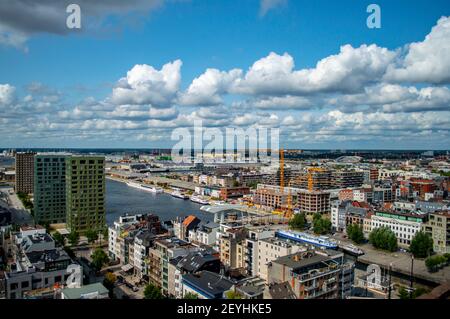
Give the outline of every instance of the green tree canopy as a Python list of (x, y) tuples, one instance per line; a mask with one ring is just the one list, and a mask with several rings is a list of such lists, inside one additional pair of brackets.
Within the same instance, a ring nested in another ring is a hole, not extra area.
[(144, 290), (144, 298), (147, 299), (163, 299), (163, 296), (160, 289), (154, 285), (152, 284), (150, 284), (146, 286)]
[(189, 292), (185, 294), (183, 298), (184, 299), (198, 299), (198, 295), (190, 292)]
[(242, 299), (242, 296), (238, 293), (232, 290), (228, 291), (227, 291), (225, 295), (226, 295), (226, 299)]
[(353, 224), (349, 224), (351, 225), (347, 226), (346, 231), (349, 239), (351, 239), (354, 243), (359, 244), (363, 242), (364, 240), (364, 236), (362, 227), (359, 225)]
[(91, 264), (92, 268), (96, 271), (100, 271), (103, 266), (109, 262), (109, 258), (105, 251), (102, 249), (97, 247), (91, 256), (92, 260)]
[(332, 224), (330, 220), (326, 218), (324, 218), (319, 214), (315, 214), (313, 218), (313, 230), (315, 234), (323, 235), (331, 232), (331, 228)]
[(429, 257), (425, 260), (425, 264), (429, 271), (436, 271), (440, 266), (445, 264), (447, 262), (447, 258), (441, 255), (436, 255), (434, 256)]
[(79, 235), (77, 231), (73, 230), (69, 233), (68, 238), (69, 244), (73, 246), (78, 244), (79, 240)]
[(62, 246), (64, 245), (64, 237), (61, 233), (57, 232), (56, 232), (52, 234), (52, 236), (56, 243)]
[(369, 238), (370, 243), (376, 248), (385, 250), (393, 252), (397, 250), (398, 248), (397, 239), (393, 231), (391, 230), (387, 227), (381, 227), (375, 229), (370, 233)]
[(415, 257), (422, 258), (428, 257), (431, 253), (433, 249), (433, 239), (426, 233), (421, 231), (417, 233), (416, 234), (412, 240), (410, 246), (410, 250), (411, 252)]
[(289, 226), (293, 229), (299, 230), (303, 230), (305, 228), (306, 224), (306, 218), (304, 213), (297, 213), (299, 214), (294, 214), (293, 218), (289, 221)]
[(94, 242), (97, 240), (98, 240), (98, 235), (97, 231), (96, 231), (92, 229), (89, 229), (91, 230), (86, 231), (85, 235), (87, 238), (89, 243), (93, 243)]
[(104, 277), (103, 284), (108, 290), (109, 292), (109, 297), (111, 298), (113, 297), (113, 293), (114, 285), (117, 280), (117, 278), (115, 274), (111, 272), (107, 272)]

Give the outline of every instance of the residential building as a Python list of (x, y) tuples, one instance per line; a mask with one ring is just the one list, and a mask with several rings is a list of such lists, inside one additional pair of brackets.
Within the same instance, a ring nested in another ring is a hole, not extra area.
[(15, 191), (18, 193), (24, 193), (28, 194), (33, 193), (34, 183), (34, 157), (36, 153), (32, 152), (18, 152), (15, 156)]
[(344, 298), (351, 294), (351, 285), (354, 279), (354, 264), (345, 262), (343, 253), (330, 250), (318, 250), (301, 252), (281, 257), (271, 262), (268, 269), (269, 284), (278, 283), (276, 284), (288, 283), (298, 299), (335, 299)]
[(220, 227), (220, 225), (216, 223), (212, 222), (200, 222), (196, 228), (189, 230), (188, 239), (189, 237), (189, 242), (194, 243), (199, 243), (205, 245), (211, 246), (215, 246), (217, 238), (217, 233)]
[[(45, 229), (28, 227), (22, 229), (17, 233), (12, 236), (13, 242), (9, 248), (13, 257), (8, 262), (8, 270), (5, 274), (6, 299), (18, 299), (23, 298), (25, 293), (36, 290), (53, 287), (56, 284), (64, 284), (69, 277), (68, 266), (73, 264), (72, 260), (62, 248), (56, 247), (54, 241), (49, 235), (45, 233)], [(78, 264), (74, 266), (82, 269)], [(78, 283), (81, 286), (81, 277)]]
[(169, 263), (168, 280), (168, 295), (173, 296), (177, 298), (181, 298), (183, 292), (182, 275), (187, 274), (192, 274), (207, 270), (215, 273), (219, 273), (221, 269), (221, 265), (219, 257), (217, 253), (205, 250), (192, 252), (184, 256), (180, 256), (171, 259)]
[(257, 275), (261, 278), (267, 282), (269, 282), (269, 277), (268, 270), (270, 263), (278, 258), (299, 252), (308, 250), (305, 246), (283, 239), (275, 237), (271, 237), (269, 238), (265, 238), (258, 241)]
[(330, 201), (330, 192), (326, 191), (316, 191), (302, 190), (298, 192), (298, 207), (300, 211), (308, 215), (313, 215), (317, 213), (324, 214), (329, 214), (331, 210)]
[(230, 280), (219, 274), (208, 271), (204, 271), (194, 274), (186, 274), (182, 275), (182, 280), (183, 290), (182, 294), (183, 298), (186, 294), (190, 293), (198, 296), (199, 299), (224, 299), (226, 292), (232, 290), (234, 283)]
[(37, 154), (34, 158), (34, 218), (37, 223), (66, 223), (66, 159), (69, 154)]
[(105, 164), (105, 159), (101, 156), (72, 156), (66, 159), (66, 191), (67, 195), (66, 200), (67, 225), (70, 230), (74, 230), (80, 233), (84, 233), (88, 230), (100, 230), (106, 228), (105, 203), (105, 176), (104, 172)]
[(174, 258), (187, 255), (189, 252), (198, 251), (199, 247), (194, 246), (187, 242), (174, 237), (172, 238), (168, 238), (155, 240), (153, 247), (149, 248), (148, 269), (149, 282), (161, 288), (163, 294), (168, 295), (169, 293), (169, 261)]
[(241, 197), (250, 193), (250, 188), (245, 186), (240, 186), (242, 187), (224, 187), (220, 189), (220, 199), (223, 200), (235, 199)]
[(450, 211), (442, 211), (430, 213), (428, 222), (422, 225), (422, 230), (429, 234), (433, 240), (433, 250), (435, 253), (442, 254), (450, 253)]
[(258, 241), (270, 237), (274, 237), (275, 232), (272, 228), (264, 227), (266, 226), (260, 227), (255, 226), (251, 227), (246, 226), (248, 231), (247, 236), (245, 240), (245, 250), (246, 274), (249, 276), (254, 276), (258, 275), (258, 266), (259, 254)]
[(184, 218), (177, 217), (173, 222), (172, 220), (174, 233), (176, 237), (182, 240), (187, 240), (189, 237), (189, 231), (194, 230), (201, 221), (200, 219), (193, 215), (190, 215)]

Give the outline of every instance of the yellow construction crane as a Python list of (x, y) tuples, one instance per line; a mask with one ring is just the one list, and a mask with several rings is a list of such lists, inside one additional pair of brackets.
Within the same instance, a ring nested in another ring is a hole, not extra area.
[(279, 152), (280, 162), (279, 166), (280, 165), (279, 171), (280, 173), (280, 191), (282, 195), (284, 192), (284, 149), (280, 149)]
[(313, 172), (321, 172), (326, 171), (323, 168), (319, 167), (311, 167), (309, 168), (308, 169), (308, 189), (310, 192), (313, 191), (314, 186), (313, 181), (312, 171)]

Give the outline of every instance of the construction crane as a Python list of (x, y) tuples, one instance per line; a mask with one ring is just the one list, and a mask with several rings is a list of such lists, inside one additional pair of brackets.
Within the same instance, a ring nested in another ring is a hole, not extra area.
[[(280, 174), (280, 191), (282, 197), (284, 194), (284, 188), (285, 184), (284, 177), (284, 164), (285, 166), (284, 159), (284, 149), (280, 149), (279, 151), (280, 161), (280, 166), (279, 170)], [(287, 204), (286, 209), (283, 215), (287, 218), (291, 218), (293, 214), (292, 205), (291, 185), (291, 181), (289, 181), (288, 185), (288, 189)]]
[(280, 149), (279, 152), (280, 162), (279, 166), (280, 165), (279, 169), (280, 175), (280, 191), (283, 195), (284, 191), (284, 149)]
[(313, 190), (314, 186), (312, 172), (321, 172), (326, 171), (323, 168), (319, 167), (311, 167), (309, 168), (308, 169), (308, 189), (311, 193)]

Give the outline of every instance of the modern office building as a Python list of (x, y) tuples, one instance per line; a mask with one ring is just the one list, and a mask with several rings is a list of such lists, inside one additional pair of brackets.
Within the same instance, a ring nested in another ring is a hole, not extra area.
[(83, 233), (91, 229), (96, 230), (100, 230), (106, 227), (105, 212), (105, 176), (104, 172), (105, 166), (105, 158), (102, 156), (71, 156), (66, 159), (66, 203), (67, 225), (69, 229)]
[(18, 193), (24, 193), (29, 194), (33, 192), (34, 176), (34, 160), (35, 152), (22, 152), (20, 153), (16, 153), (15, 158), (15, 164), (16, 178), (15, 191)]
[(66, 159), (70, 154), (37, 154), (34, 159), (34, 216), (36, 223), (66, 223)]

